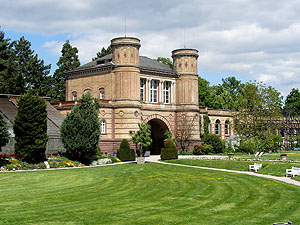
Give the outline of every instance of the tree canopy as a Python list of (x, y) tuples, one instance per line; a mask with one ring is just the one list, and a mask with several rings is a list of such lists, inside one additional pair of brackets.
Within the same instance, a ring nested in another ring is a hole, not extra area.
[(240, 107), (239, 113), (235, 113), (235, 128), (236, 132), (242, 136), (249, 137), (257, 137), (264, 138), (266, 133), (271, 133), (275, 131), (280, 121), (282, 104), (282, 96), (277, 90), (270, 86), (267, 86), (262, 83), (249, 81), (245, 84), (239, 97)]
[(97, 59), (112, 53), (112, 49), (111, 46), (106, 47), (108, 48), (102, 47), (101, 51), (97, 53), (95, 58), (92, 58), (92, 61), (98, 60)]
[(173, 63), (170, 58), (160, 57), (159, 56), (156, 60), (162, 63), (171, 67), (173, 67)]
[(299, 89), (295, 88), (293, 88), (289, 94), (288, 94), (286, 98), (285, 103), (284, 109), (286, 110), (289, 109), (294, 109), (297, 115), (299, 116), (300, 112), (300, 93)]
[(70, 44), (69, 40), (67, 40), (64, 44), (61, 51), (62, 54), (57, 63), (58, 68), (55, 71), (53, 76), (54, 80), (54, 87), (52, 90), (51, 98), (52, 96), (51, 102), (58, 102), (65, 101), (65, 91), (66, 76), (66, 72), (74, 69), (80, 66), (80, 62), (77, 53), (78, 55), (78, 49)]

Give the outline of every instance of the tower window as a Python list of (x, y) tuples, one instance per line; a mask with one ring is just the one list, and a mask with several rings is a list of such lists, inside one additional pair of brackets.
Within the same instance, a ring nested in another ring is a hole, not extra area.
[(100, 133), (102, 134), (106, 134), (106, 124), (105, 120), (101, 120), (100, 125)]
[(75, 91), (73, 92), (72, 93), (72, 101), (77, 101), (77, 92)]
[(158, 103), (158, 81), (156, 80), (151, 80), (150, 85), (150, 99), (152, 103)]
[(163, 83), (163, 90), (164, 102), (165, 104), (169, 104), (170, 102), (170, 82), (167, 82), (167, 81)]
[(141, 101), (145, 101), (145, 79), (140, 79), (140, 99)]
[(105, 92), (104, 88), (100, 88), (99, 90), (100, 94), (99, 98), (102, 99), (106, 98), (105, 97)]

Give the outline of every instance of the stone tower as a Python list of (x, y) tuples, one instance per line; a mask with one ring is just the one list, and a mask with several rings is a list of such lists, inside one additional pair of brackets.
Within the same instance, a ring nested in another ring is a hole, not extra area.
[(117, 104), (139, 104), (139, 87), (140, 79), (139, 60), (139, 56), (140, 40), (136, 38), (130, 37), (119, 37), (111, 40), (112, 54), (112, 60), (116, 67), (114, 71), (114, 94), (113, 101)]
[(199, 108), (198, 103), (198, 76), (197, 67), (198, 51), (194, 49), (177, 49), (172, 52), (172, 56), (174, 65), (174, 69), (176, 70), (180, 77), (177, 79), (177, 104), (185, 108)]

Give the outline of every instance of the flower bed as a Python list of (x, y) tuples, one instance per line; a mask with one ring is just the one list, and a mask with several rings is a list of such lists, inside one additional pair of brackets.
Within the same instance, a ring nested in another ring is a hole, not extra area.
[[(18, 160), (17, 159), (13, 157), (0, 159), (0, 171), (8, 171), (29, 170), (39, 169), (56, 168), (77, 167), (82, 167), (87, 166), (77, 161), (73, 161), (68, 159), (68, 158), (57, 155), (58, 156), (49, 156), (45, 162), (41, 162), (37, 164), (32, 164)], [(109, 157), (101, 158), (92, 161), (91, 165), (94, 166), (98, 165), (109, 164), (115, 162), (119, 162), (121, 161), (117, 158), (110, 156)]]

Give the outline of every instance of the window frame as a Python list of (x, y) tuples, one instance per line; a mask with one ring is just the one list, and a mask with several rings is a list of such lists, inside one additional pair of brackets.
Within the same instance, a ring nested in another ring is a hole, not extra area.
[(101, 120), (100, 123), (100, 134), (102, 135), (106, 134), (106, 120)]
[(105, 98), (105, 89), (104, 88), (100, 88), (99, 91), (99, 98), (100, 100), (104, 100)]
[[(72, 101), (75, 101), (73, 102), (77, 101), (77, 95), (78, 97), (77, 91), (73, 91), (72, 94)], [(76, 94), (76, 95), (75, 96), (75, 94)]]
[(146, 79), (142, 78), (140, 78), (140, 101), (145, 101), (145, 89)]
[(167, 81), (163, 82), (163, 99), (165, 104), (170, 104), (170, 97), (171, 83), (170, 81)]
[(216, 135), (220, 135), (220, 127), (221, 123), (219, 119), (218, 118), (215, 122), (215, 133)]
[(153, 103), (158, 103), (158, 99), (159, 95), (158, 97), (159, 85), (159, 81), (157, 80), (152, 79), (150, 82), (150, 102)]

